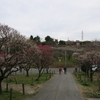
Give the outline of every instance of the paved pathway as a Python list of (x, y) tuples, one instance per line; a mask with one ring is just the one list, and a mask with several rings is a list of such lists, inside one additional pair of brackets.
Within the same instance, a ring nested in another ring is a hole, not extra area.
[(25, 100), (84, 100), (78, 89), (78, 88), (72, 75), (71, 72), (67, 72), (67, 74), (63, 74), (63, 73), (60, 75), (59, 76), (58, 72), (54, 78), (50, 80), (45, 83), (44, 84), (39, 90), (37, 94), (32, 98), (29, 99), (29, 98)]

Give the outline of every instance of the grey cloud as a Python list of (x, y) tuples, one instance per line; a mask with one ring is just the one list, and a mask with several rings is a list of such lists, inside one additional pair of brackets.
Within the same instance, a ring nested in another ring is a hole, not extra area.
[(65, 40), (69, 38), (70, 39), (74, 39), (74, 40), (78, 39), (81, 40), (81, 35), (82, 29), (84, 32), (84, 39), (93, 39), (95, 33), (96, 33), (95, 37), (99, 38), (100, 30), (99, 28), (100, 24), (100, 15), (99, 11), (100, 7), (100, 0), (25, 0), (1, 0), (0, 5), (0, 23), (9, 25), (10, 26), (16, 29), (22, 34), (27, 36), (27, 37), (33, 34), (34, 36), (38, 35), (43, 38), (49, 34), (54, 38), (63, 39)]

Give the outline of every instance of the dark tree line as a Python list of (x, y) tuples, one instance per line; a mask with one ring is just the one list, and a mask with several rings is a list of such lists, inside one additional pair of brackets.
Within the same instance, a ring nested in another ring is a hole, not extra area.
[(45, 41), (41, 41), (41, 38), (39, 36), (33, 37), (31, 34), (30, 39), (31, 40), (32, 40), (37, 44), (49, 45), (53, 46), (60, 45), (66, 45), (66, 42), (63, 40), (58, 41), (57, 39), (53, 39), (52, 37), (48, 36), (45, 37)]

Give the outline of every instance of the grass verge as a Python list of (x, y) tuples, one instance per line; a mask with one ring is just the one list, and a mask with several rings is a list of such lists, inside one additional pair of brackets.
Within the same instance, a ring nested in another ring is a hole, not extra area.
[(50, 74), (48, 73), (49, 74), (45, 73), (40, 77), (39, 81), (36, 81), (36, 79), (38, 75), (39, 74), (33, 74), (27, 77), (28, 76), (22, 75), (10, 75), (8, 79), (6, 81), (6, 79), (3, 81), (11, 84), (17, 84), (15, 83), (20, 84), (30, 84), (34, 83), (34, 85), (41, 84), (48, 80), (50, 78)]
[(81, 72), (77, 73), (73, 73), (77, 84), (78, 84), (79, 89), (82, 94), (85, 98), (100, 98), (99, 84), (95, 75), (94, 74), (94, 78), (93, 82), (90, 82), (89, 78), (85, 76), (85, 74)]

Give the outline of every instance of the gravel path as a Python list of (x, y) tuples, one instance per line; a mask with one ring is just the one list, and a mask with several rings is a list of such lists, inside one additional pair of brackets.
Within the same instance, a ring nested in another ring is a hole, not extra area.
[(78, 88), (72, 75), (70, 72), (67, 72), (67, 74), (63, 74), (63, 73), (60, 75), (57, 73), (55, 77), (47, 82), (41, 87), (36, 95), (32, 98), (25, 99), (28, 100), (84, 100), (78, 89)]

